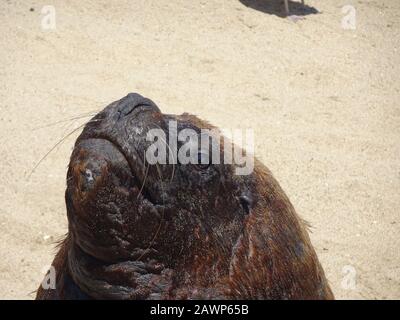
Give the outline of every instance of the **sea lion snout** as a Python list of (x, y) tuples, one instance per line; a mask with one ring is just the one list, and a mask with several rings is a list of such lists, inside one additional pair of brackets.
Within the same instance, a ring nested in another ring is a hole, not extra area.
[(101, 186), (105, 184), (110, 174), (114, 174), (112, 168), (116, 166), (121, 170), (115, 172), (122, 177), (122, 169), (125, 177), (130, 177), (130, 169), (129, 165), (122, 154), (107, 140), (95, 139), (91, 139), (83, 141), (75, 147), (75, 150), (71, 158), (68, 183), (73, 191), (73, 196), (74, 200), (83, 202), (90, 196), (95, 197), (98, 190)]
[(119, 99), (119, 103), (116, 106), (116, 111), (118, 115), (118, 120), (119, 120), (129, 115), (137, 109), (141, 108), (144, 109), (151, 109), (154, 111), (160, 112), (159, 108), (150, 100), (136, 93), (129, 93), (129, 94), (120, 100)]

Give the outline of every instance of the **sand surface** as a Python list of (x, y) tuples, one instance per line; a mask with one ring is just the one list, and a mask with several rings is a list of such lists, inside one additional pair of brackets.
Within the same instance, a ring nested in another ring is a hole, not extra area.
[[(167, 113), (193, 113), (223, 128), (254, 128), (256, 135), (256, 154), (272, 171), (290, 198), (299, 214), (313, 225), (311, 237), (335, 294), (338, 299), (400, 299), (400, 293), (400, 57), (400, 0), (305, 0), (308, 5), (317, 9), (321, 14), (306, 14), (302, 20), (282, 18), (283, 4), (277, 0), (252, 1), (226, 0), (155, 0), (15, 1), (1, 0), (0, 8), (0, 299), (31, 299), (42, 278), (42, 273), (51, 262), (54, 254), (53, 242), (63, 237), (67, 229), (64, 195), (66, 167), (78, 129), (53, 151), (29, 177), (34, 166), (58, 141), (81, 126), (91, 114), (130, 92), (139, 92), (155, 101)], [(42, 29), (42, 8), (52, 4), (56, 11), (56, 30)], [(356, 10), (356, 30), (345, 30), (342, 25), (344, 5), (353, 5)], [(296, 15), (305, 14), (295, 4), (290, 3)]]

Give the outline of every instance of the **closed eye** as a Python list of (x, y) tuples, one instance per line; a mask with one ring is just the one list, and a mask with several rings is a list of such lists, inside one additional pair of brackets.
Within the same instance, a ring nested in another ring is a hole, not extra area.
[(198, 155), (198, 159), (197, 168), (202, 169), (202, 170), (207, 169), (210, 165), (210, 163), (209, 154), (204, 152), (199, 152)]

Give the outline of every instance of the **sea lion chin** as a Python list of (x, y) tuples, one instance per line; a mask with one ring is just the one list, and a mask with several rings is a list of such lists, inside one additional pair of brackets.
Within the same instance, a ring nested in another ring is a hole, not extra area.
[[(131, 94), (111, 104), (89, 121), (78, 138), (71, 156), (67, 177), (66, 202), (68, 221), (68, 235), (61, 244), (53, 263), (56, 275), (55, 288), (39, 287), (36, 299), (333, 299), (332, 293), (303, 223), (270, 171), (256, 159), (254, 170), (250, 175), (236, 175), (234, 164), (148, 164), (144, 155), (150, 143), (146, 137), (150, 129), (168, 130), (168, 121), (175, 120), (179, 130), (190, 128), (200, 134), (201, 129), (213, 129), (211, 125), (191, 115), (164, 115), (152, 101), (137, 94)], [(219, 152), (225, 151), (222, 144)]]

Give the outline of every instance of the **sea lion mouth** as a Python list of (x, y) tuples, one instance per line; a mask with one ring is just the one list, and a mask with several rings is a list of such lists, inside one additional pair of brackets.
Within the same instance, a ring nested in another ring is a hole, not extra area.
[(72, 279), (85, 293), (94, 298), (121, 299), (142, 299), (157, 293), (159, 285), (153, 288), (148, 279), (169, 285), (170, 271), (157, 261), (158, 253), (152, 246), (153, 240), (159, 229), (166, 206), (158, 201), (154, 193), (151, 194), (146, 186), (146, 174), (142, 180), (136, 169), (141, 165), (134, 162), (138, 157), (126, 151), (119, 143), (108, 137), (92, 135), (79, 140), (74, 148), (68, 174), (68, 186), (66, 194), (71, 244), (69, 253), (68, 266)]
[[(126, 171), (130, 171), (131, 178), (135, 187), (139, 189), (138, 198), (142, 198), (146, 200), (155, 206), (162, 204), (156, 198), (155, 196), (151, 194), (146, 186), (145, 179), (141, 179), (140, 175), (135, 171), (137, 167), (132, 163), (132, 159), (126, 153), (122, 147), (111, 139), (103, 137), (94, 138), (98, 140), (102, 140), (105, 142), (110, 144), (116, 149), (115, 152), (119, 152), (121, 156), (126, 160), (127, 166)], [(81, 141), (92, 140), (92, 139), (85, 139)]]
[(104, 181), (104, 175), (109, 174), (110, 163), (118, 161), (118, 169), (121, 173), (120, 179), (125, 180), (129, 180), (129, 187), (139, 190), (137, 194), (138, 199), (144, 199), (154, 205), (159, 204), (157, 200), (149, 193), (144, 181), (141, 180), (139, 175), (135, 171), (134, 167), (122, 148), (110, 139), (104, 138), (89, 138), (81, 140), (79, 144), (75, 147), (78, 152), (73, 152), (78, 155), (70, 160), (72, 164), (71, 169), (77, 183), (76, 190), (77, 199), (84, 201), (92, 194), (96, 197), (97, 190)]
[[(161, 205), (166, 202), (167, 196), (163, 179), (171, 176), (171, 166), (159, 164), (150, 164), (147, 160), (146, 152), (153, 142), (149, 140), (149, 134), (154, 130), (161, 130), (166, 133), (168, 129), (165, 117), (155, 103), (148, 99), (136, 94), (131, 93), (125, 97), (111, 104), (89, 121), (77, 141), (77, 144), (90, 139), (105, 140), (114, 146), (115, 152), (119, 152), (125, 159), (143, 195), (155, 205)], [(165, 141), (167, 148), (169, 142)]]
[(164, 118), (157, 106), (150, 100), (135, 94), (130, 95), (110, 105), (88, 122), (76, 143), (71, 158), (67, 178), (66, 203), (72, 241), (86, 253), (97, 259), (108, 263), (154, 257), (153, 242), (168, 211), (168, 199), (166, 195), (166, 184), (161, 177), (161, 172), (168, 176), (168, 166), (151, 165), (146, 163), (145, 152), (149, 143), (147, 139), (147, 132), (154, 128), (165, 128)]

